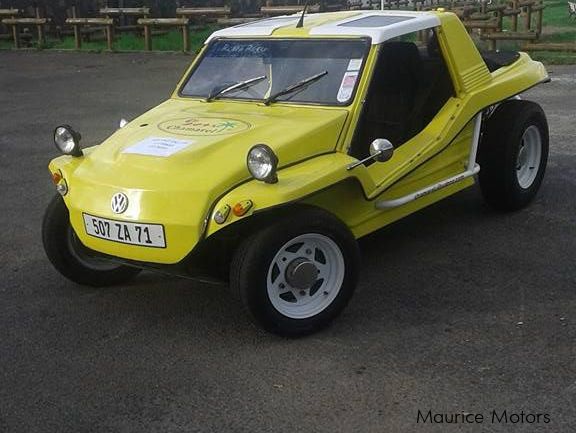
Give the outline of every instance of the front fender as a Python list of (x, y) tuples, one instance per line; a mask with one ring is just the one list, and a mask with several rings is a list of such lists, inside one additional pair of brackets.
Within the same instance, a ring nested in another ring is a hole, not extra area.
[[(211, 212), (205, 235), (208, 237), (224, 228), (240, 221), (245, 220), (255, 213), (267, 210), (282, 205), (299, 201), (328, 188), (345, 180), (353, 178), (357, 179), (365, 192), (372, 190), (375, 186), (364, 165), (351, 170), (347, 170), (347, 165), (358, 160), (344, 154), (336, 152), (309, 159), (278, 171), (278, 183), (270, 184), (256, 180), (251, 180), (236, 187), (220, 198), (214, 205)], [(227, 205), (233, 208), (235, 204), (250, 199), (254, 205), (244, 216), (238, 217), (231, 212), (224, 224), (217, 224), (213, 217), (215, 212)]]

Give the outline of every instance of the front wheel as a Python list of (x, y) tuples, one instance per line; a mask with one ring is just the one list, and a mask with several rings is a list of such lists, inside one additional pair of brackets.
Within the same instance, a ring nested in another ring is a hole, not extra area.
[(43, 245), (48, 258), (54, 267), (65, 277), (78, 284), (99, 287), (121, 284), (127, 282), (139, 273), (140, 269), (117, 264), (94, 256), (94, 254), (80, 242), (69, 222), (69, 213), (61, 196), (57, 194), (47, 207), (44, 217), (42, 231)]
[(300, 336), (320, 330), (331, 322), (342, 310), (351, 298), (356, 285), (359, 263), (359, 250), (353, 235), (341, 222), (331, 215), (319, 209), (305, 209), (297, 216), (281, 219), (265, 227), (246, 239), (236, 251), (231, 265), (230, 284), (239, 295), (255, 322), (268, 331), (285, 336)]

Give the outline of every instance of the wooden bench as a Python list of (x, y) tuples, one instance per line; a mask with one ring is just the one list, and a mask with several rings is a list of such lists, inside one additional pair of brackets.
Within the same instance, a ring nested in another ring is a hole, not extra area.
[(537, 32), (510, 32), (504, 31), (502, 32), (497, 32), (483, 35), (483, 39), (488, 39), (488, 40), (492, 39), (497, 40), (533, 40), (538, 38)]
[(110, 18), (78, 18), (74, 17), (65, 19), (66, 24), (72, 25), (74, 29), (75, 47), (77, 50), (81, 48), (82, 42), (82, 28), (88, 26), (95, 26), (104, 27), (106, 36), (107, 45), (107, 49), (111, 51), (113, 48), (113, 29), (114, 21)]
[(478, 12), (474, 12), (469, 15), (468, 19), (473, 20), (480, 21), (493, 19), (495, 14), (489, 13)]
[[(304, 5), (294, 5), (292, 6), (262, 6), (260, 10), (265, 17), (269, 17), (285, 15), (290, 15), (302, 12)], [(317, 13), (320, 9), (320, 5), (310, 5), (307, 10), (307, 13)]]
[(151, 27), (180, 27), (182, 32), (183, 44), (183, 51), (187, 52), (190, 50), (189, 37), (189, 18), (142, 18), (137, 21), (138, 25), (144, 27), (145, 48), (148, 52), (152, 50), (152, 38)]
[(498, 20), (494, 18), (493, 19), (481, 20), (473, 20), (463, 21), (463, 25), (468, 29), (488, 29), (492, 30), (499, 29)]
[(217, 18), (217, 21), (216, 21), (219, 26), (226, 27), (238, 25), (243, 24), (245, 24), (259, 20), (261, 18), (255, 17), (239, 17), (235, 18)]
[(139, 18), (148, 18), (150, 14), (150, 8), (146, 7), (122, 8), (114, 8), (106, 7), (99, 10), (100, 15), (109, 18), (116, 19), (118, 24), (115, 28), (116, 31), (121, 32), (126, 32), (138, 30), (140, 27), (137, 25), (128, 25), (125, 21), (125, 17), (131, 17), (133, 22)]
[(197, 8), (181, 7), (176, 9), (176, 15), (181, 18), (187, 18), (191, 20), (196, 23), (205, 23), (209, 19), (216, 20), (221, 19), (228, 18), (230, 14), (230, 7), (209, 7)]
[(542, 21), (543, 11), (546, 6), (542, 4), (539, 0), (522, 0), (517, 2), (517, 7), (521, 8), (524, 12), (524, 16), (525, 20), (524, 25), (526, 31), (532, 30), (532, 17), (533, 13), (537, 13), (537, 28), (536, 30), (539, 35), (542, 31)]
[(518, 29), (518, 17), (521, 13), (521, 10), (519, 4), (519, 0), (511, 0), (509, 3), (509, 8), (503, 11), (503, 16), (510, 16), (512, 20), (512, 31), (517, 33)]
[(483, 34), (481, 35), (481, 39), (490, 41), (490, 49), (494, 51), (497, 47), (496, 42), (500, 40), (534, 40), (538, 39), (539, 35), (535, 32), (514, 32), (505, 31), (501, 32), (495, 32)]
[(518, 15), (521, 13), (521, 9), (507, 8), (502, 13), (503, 16), (511, 16), (513, 17)]
[(479, 8), (477, 6), (471, 5), (467, 5), (465, 6), (459, 6), (451, 10), (462, 20), (468, 19), (472, 14), (477, 13), (479, 12)]
[(18, 17), (19, 11), (18, 9), (0, 9), (0, 16), (9, 16), (11, 17), (2, 19), (2, 23), (12, 28), (12, 35), (15, 49), (20, 48), (20, 40), (19, 25), (29, 25), (36, 26), (38, 46), (42, 46), (45, 39), (44, 30), (44, 26), (51, 21), (49, 18), (42, 18), (40, 14), (40, 10), (37, 6), (35, 9), (35, 18)]
[(542, 34), (543, 22), (543, 12), (546, 7), (547, 6), (542, 3), (544, 2), (540, 2), (533, 6), (532, 7), (532, 12), (535, 12), (537, 16), (536, 21), (536, 31), (539, 35)]
[(71, 9), (72, 17), (66, 19), (65, 23), (72, 26), (75, 40), (75, 49), (81, 49), (82, 43), (82, 36), (84, 35), (88, 41), (91, 34), (104, 30), (105, 36), (107, 43), (107, 49), (111, 51), (113, 48), (113, 36), (114, 22), (112, 18), (86, 18), (78, 17), (77, 12), (77, 8), (74, 4)]
[(112, 8), (107, 7), (100, 9), (99, 13), (109, 18), (117, 18), (123, 16), (148, 17), (150, 14), (150, 10), (148, 7), (132, 8)]
[[(0, 9), (0, 22), (1, 24), (3, 18), (13, 18), (11, 19), (17, 18), (20, 14), (21, 11), (19, 9), (11, 8), (9, 9)], [(17, 35), (14, 33), (18, 32), (16, 27), (12, 27), (12, 39), (15, 40), (17, 39)], [(10, 39), (9, 35), (6, 39)], [(11, 26), (6, 26), (9, 27)]]
[(503, 29), (503, 25), (504, 11), (508, 9), (508, 5), (506, 4), (486, 4), (484, 10), (487, 13), (492, 14), (496, 17), (500, 31)]
[(17, 18), (20, 14), (22, 12), (18, 9), (12, 8), (8, 9), (4, 9), (0, 8), (0, 19), (7, 18)]

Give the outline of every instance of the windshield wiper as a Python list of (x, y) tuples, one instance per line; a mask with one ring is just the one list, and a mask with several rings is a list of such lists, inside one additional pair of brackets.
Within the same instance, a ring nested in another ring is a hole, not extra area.
[(269, 97), (264, 101), (265, 105), (268, 105), (277, 100), (281, 96), (292, 93), (297, 90), (304, 87), (317, 81), (323, 77), (328, 74), (328, 71), (324, 71), (320, 73), (312, 76), (311, 76), (296, 83), (274, 94)]
[(263, 80), (267, 78), (265, 75), (263, 75), (239, 82), (216, 91), (212, 90), (210, 94), (206, 99), (206, 102), (209, 102), (215, 99), (224, 94), (234, 91), (243, 89), (248, 87), (255, 83)]

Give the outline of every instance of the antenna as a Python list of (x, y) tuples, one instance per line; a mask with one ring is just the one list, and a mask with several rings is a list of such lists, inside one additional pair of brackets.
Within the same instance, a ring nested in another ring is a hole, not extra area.
[(302, 28), (304, 23), (304, 16), (307, 10), (309, 2), (309, 0), (306, 0), (302, 13), (302, 14), (296, 26), (296, 28)]

